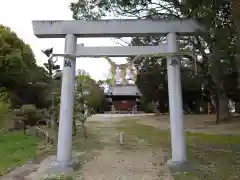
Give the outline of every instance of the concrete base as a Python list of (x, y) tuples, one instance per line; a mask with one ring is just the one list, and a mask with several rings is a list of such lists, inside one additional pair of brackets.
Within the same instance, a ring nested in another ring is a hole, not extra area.
[(57, 162), (50, 167), (45, 173), (43, 180), (53, 180), (58, 179), (71, 180), (75, 179), (73, 177), (73, 172), (80, 167), (80, 163), (79, 159), (75, 159), (75, 157), (69, 164), (68, 166), (62, 166), (62, 164)]
[(56, 163), (46, 171), (44, 176), (43, 180), (49, 180), (60, 179), (73, 180), (73, 167), (69, 166), (65, 167), (58, 163)]
[(170, 169), (172, 169), (176, 170), (190, 172), (188, 171), (193, 171), (194, 169), (194, 167), (193, 166), (189, 164), (190, 163), (186, 161), (184, 162), (174, 161), (171, 159), (167, 161), (167, 164)]

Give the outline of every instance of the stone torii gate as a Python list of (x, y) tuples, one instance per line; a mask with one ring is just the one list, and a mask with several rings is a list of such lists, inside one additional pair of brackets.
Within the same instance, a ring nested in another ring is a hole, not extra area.
[[(168, 161), (168, 165), (181, 165), (187, 161), (186, 150), (186, 142), (184, 134), (184, 126), (182, 102), (181, 82), (180, 73), (180, 60), (174, 56), (180, 55), (177, 44), (177, 35), (193, 35), (197, 30), (202, 29), (195, 21), (191, 20), (98, 20), (94, 21), (72, 20), (67, 21), (33, 21), (33, 30), (35, 35), (39, 38), (65, 38), (65, 53), (61, 54), (55, 54), (55, 56), (65, 56), (62, 79), (61, 98), (59, 126), (58, 140), (57, 157), (56, 167), (68, 168), (72, 158), (72, 123), (73, 109), (74, 91), (75, 77), (76, 57), (108, 57), (147, 56), (167, 56), (168, 91), (169, 95), (170, 115), (171, 140), (172, 154), (172, 159)], [(159, 44), (159, 46), (148, 46), (92, 47), (84, 47), (83, 44), (77, 44), (77, 38), (86, 37), (120, 37), (153, 36), (157, 36), (160, 35), (167, 35), (167, 44)]]

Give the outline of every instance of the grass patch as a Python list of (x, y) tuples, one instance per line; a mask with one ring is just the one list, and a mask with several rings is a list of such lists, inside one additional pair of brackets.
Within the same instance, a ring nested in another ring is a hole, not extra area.
[(9, 170), (19, 165), (23, 164), (28, 160), (36, 156), (37, 152), (37, 146), (40, 140), (34, 136), (24, 135), (23, 132), (0, 132), (0, 175), (2, 175)]
[(73, 151), (77, 152), (78, 153), (85, 152), (81, 157), (81, 159), (82, 163), (86, 162), (90, 160), (94, 157), (98, 155), (99, 150), (101, 150), (104, 146), (104, 145), (100, 140), (98, 134), (93, 133), (91, 129), (91, 128), (88, 127), (88, 137), (89, 138), (85, 139), (83, 133), (83, 129), (81, 128), (77, 130), (77, 132), (76, 136), (73, 136), (73, 148), (72, 146)]
[[(181, 172), (173, 171), (173, 175), (176, 180), (222, 180), (234, 180), (240, 179), (240, 136), (236, 135), (217, 135), (198, 133), (194, 133), (186, 132), (187, 141), (188, 147), (188, 154), (189, 162), (194, 165), (195, 170), (189, 173), (185, 172)], [(165, 151), (169, 159), (171, 149), (170, 148), (170, 133), (167, 131), (163, 131), (158, 129), (151, 126), (144, 125), (137, 123), (133, 120), (129, 121), (124, 120), (117, 125), (119, 125), (118, 130), (126, 133), (126, 146), (131, 146), (133, 145), (134, 138), (138, 138), (143, 139), (154, 147), (162, 147)], [(137, 143), (134, 144), (137, 148)]]
[(87, 121), (86, 124), (89, 125), (100, 125), (104, 123), (105, 122), (97, 121)]
[[(72, 150), (76, 152), (89, 152), (92, 150), (96, 150), (100, 149), (104, 147), (102, 143), (101, 143), (97, 134), (93, 134), (89, 127), (87, 128), (88, 132), (88, 137), (86, 140), (83, 133), (83, 129), (82, 127), (78, 127), (75, 135), (72, 136)], [(56, 139), (54, 143), (51, 148), (52, 149), (49, 149), (47, 153), (45, 153), (44, 157), (47, 155), (56, 155), (57, 149), (57, 136)], [(51, 133), (52, 130), (48, 128), (42, 128), (50, 134), (52, 134), (56, 136), (56, 134), (54, 131)]]
[(157, 129), (150, 126), (140, 124), (133, 120), (129, 121), (124, 120), (120, 122), (118, 122), (118, 130), (125, 133), (125, 137), (124, 135), (125, 141), (126, 143), (123, 145), (127, 147), (125, 148), (129, 148), (131, 147), (135, 149), (138, 145), (138, 139), (142, 139), (147, 142), (148, 145), (157, 147), (158, 146), (165, 147), (169, 147), (170, 137), (168, 132), (166, 131), (160, 131)]
[(92, 134), (90, 133), (89, 132), (88, 137), (86, 140), (83, 136), (82, 133), (78, 132), (76, 136), (73, 137), (73, 150), (84, 151), (97, 149), (101, 149), (103, 146), (100, 141), (98, 136), (96, 134)]

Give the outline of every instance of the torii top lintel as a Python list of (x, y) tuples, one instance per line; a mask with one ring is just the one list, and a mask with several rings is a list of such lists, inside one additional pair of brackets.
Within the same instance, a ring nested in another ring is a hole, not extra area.
[(133, 20), (135, 19), (119, 20), (114, 19), (110, 20), (94, 20), (90, 21), (80, 20), (70, 20), (44, 21), (32, 21), (34, 34), (39, 38), (64, 38), (66, 34), (74, 34), (78, 37), (131, 37), (142, 36), (163, 35), (167, 33), (172, 32), (179, 33), (179, 35), (191, 35), (195, 34), (199, 30), (203, 30), (203, 28), (200, 24), (195, 21), (190, 19), (160, 20)]

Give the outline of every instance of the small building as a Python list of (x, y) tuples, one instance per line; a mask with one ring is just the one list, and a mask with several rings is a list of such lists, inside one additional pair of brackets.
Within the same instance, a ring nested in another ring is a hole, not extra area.
[(126, 85), (116, 85), (111, 87), (106, 95), (107, 98), (111, 107), (110, 110), (111, 111), (120, 112), (118, 113), (132, 112), (136, 113), (138, 111), (139, 107), (140, 100), (141, 94), (139, 90), (135, 84), (130, 84)]

